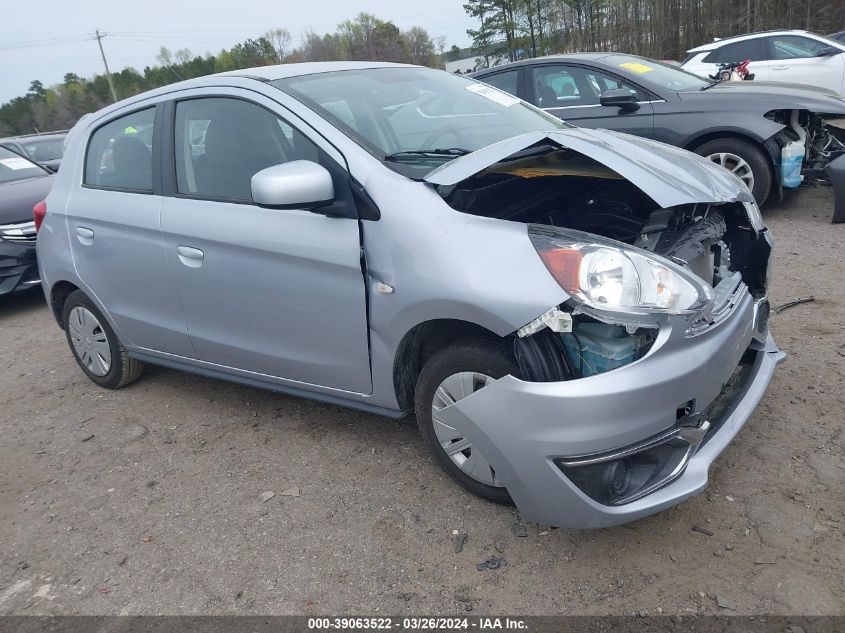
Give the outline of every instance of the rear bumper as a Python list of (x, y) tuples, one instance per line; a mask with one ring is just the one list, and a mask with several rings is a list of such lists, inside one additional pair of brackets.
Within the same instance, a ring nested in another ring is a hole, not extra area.
[[(751, 415), (771, 379), (775, 366), (785, 358), (769, 335), (763, 344), (754, 340), (754, 302), (746, 290), (729, 318), (701, 334), (689, 338), (681, 318), (665, 324), (649, 354), (630, 365), (601, 375), (560, 383), (529, 383), (508, 375), (441, 411), (440, 420), (466, 433), (494, 466), (498, 478), (506, 485), (522, 515), (527, 519), (562, 527), (604, 527), (624, 523), (659, 511), (693, 495), (706, 488), (709, 467)], [(603, 454), (621, 452), (667, 433), (692, 419), (701, 421), (696, 449), (683, 463), (684, 467), (663, 485), (637, 499), (616, 505), (601, 503), (581, 489), (557, 463)], [(739, 387), (733, 379), (742, 359), (745, 367)], [(704, 434), (704, 420), (710, 422), (710, 431)]]
[(37, 264), (35, 242), (25, 244), (10, 242), (0, 239), (0, 296), (19, 290), (23, 290), (39, 284), (40, 278)]

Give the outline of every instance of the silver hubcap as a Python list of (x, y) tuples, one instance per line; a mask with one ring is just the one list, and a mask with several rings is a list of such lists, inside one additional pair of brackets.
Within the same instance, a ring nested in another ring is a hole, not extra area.
[(111, 352), (106, 334), (96, 316), (90, 311), (83, 307), (75, 307), (70, 312), (68, 325), (72, 344), (78, 359), (91, 373), (97, 376), (105, 376), (109, 372), (111, 361)]
[(495, 471), (483, 456), (461, 432), (441, 421), (438, 416), (442, 410), (494, 381), (493, 377), (477, 372), (460, 372), (447, 377), (436, 390), (432, 405), (432, 417), (435, 434), (443, 449), (453, 462), (470, 478), (490, 486), (501, 487), (496, 478)]
[(744, 182), (750, 191), (753, 191), (754, 183), (754, 177), (753, 172), (749, 164), (741, 157), (731, 153), (713, 153), (706, 158), (730, 171)]

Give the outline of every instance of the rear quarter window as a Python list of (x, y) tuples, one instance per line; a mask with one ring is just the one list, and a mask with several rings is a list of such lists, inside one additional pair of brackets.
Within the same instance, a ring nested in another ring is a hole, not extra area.
[(114, 119), (100, 127), (91, 135), (86, 152), (83, 184), (100, 188), (152, 193), (153, 150), (152, 143), (155, 115), (155, 106)]

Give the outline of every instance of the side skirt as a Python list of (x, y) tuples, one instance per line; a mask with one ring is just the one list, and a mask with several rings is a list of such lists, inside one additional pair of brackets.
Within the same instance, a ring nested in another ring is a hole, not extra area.
[(181, 360), (177, 357), (166, 358), (134, 349), (128, 351), (130, 357), (154, 365), (158, 365), (207, 377), (240, 384), (325, 403), (354, 409), (394, 419), (402, 418), (405, 414), (401, 411), (384, 408), (341, 396), (321, 393), (302, 388), (284, 385), (271, 381), (232, 372), (206, 365), (199, 365)]

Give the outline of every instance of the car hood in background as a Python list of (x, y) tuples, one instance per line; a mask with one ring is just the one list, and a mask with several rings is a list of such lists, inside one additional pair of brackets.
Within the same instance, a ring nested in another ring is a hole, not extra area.
[(590, 158), (612, 170), (636, 186), (663, 208), (692, 203), (721, 203), (754, 200), (743, 182), (727, 171), (708, 160), (685, 150), (654, 141), (612, 131), (574, 128), (565, 130), (527, 133), (504, 140), (448, 162), (427, 175), (424, 180), (435, 185), (452, 186), (518, 152), (544, 142), (570, 149)]
[(4, 183), (0, 183), (0, 224), (28, 221), (33, 219), (33, 207), (39, 202), (45, 199), (53, 184), (54, 176), (50, 175), (46, 175), (38, 177)]
[(750, 80), (752, 81), (730, 81), (717, 84), (708, 89), (677, 93), (683, 102), (703, 103), (732, 98), (739, 109), (745, 110), (754, 109), (763, 114), (772, 110), (791, 109), (804, 109), (817, 113), (845, 114), (845, 101), (834, 92), (825, 88), (787, 83)]

